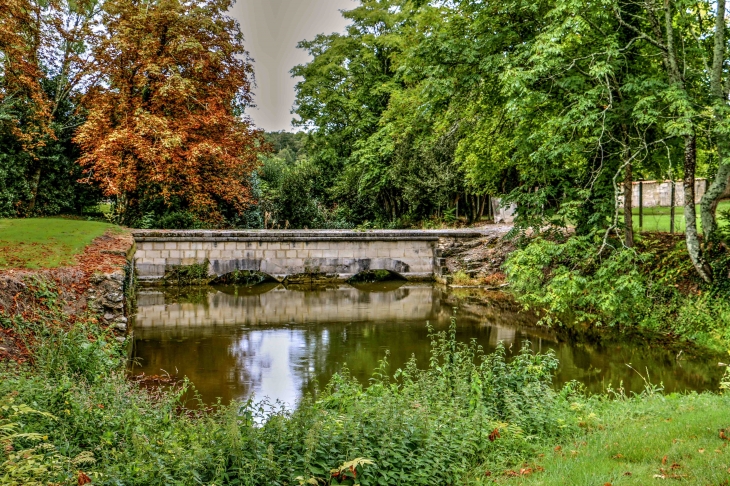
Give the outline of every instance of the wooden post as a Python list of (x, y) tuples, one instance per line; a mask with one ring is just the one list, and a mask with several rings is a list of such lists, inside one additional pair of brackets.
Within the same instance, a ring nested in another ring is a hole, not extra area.
[(643, 181), (641, 178), (639, 181), (639, 228), (641, 232), (643, 229)]
[(675, 225), (675, 182), (672, 177), (671, 183), (670, 210), (670, 233), (674, 235)]

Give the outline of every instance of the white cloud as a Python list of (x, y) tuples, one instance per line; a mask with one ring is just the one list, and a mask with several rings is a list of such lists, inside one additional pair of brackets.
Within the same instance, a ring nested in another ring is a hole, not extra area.
[(347, 20), (342, 17), (339, 10), (356, 8), (357, 2), (351, 0), (239, 0), (230, 12), (239, 21), (246, 41), (245, 46), (255, 61), (254, 68), (256, 77), (255, 100), (257, 107), (249, 112), (256, 125), (261, 128), (271, 131), (282, 130), (291, 130), (291, 120), (294, 116), (290, 113), (295, 97), (295, 85), (297, 81), (291, 78), (289, 72), (295, 65), (307, 62), (311, 58), (302, 50), (296, 49), (296, 44), (301, 40), (314, 38), (318, 33), (344, 32)]

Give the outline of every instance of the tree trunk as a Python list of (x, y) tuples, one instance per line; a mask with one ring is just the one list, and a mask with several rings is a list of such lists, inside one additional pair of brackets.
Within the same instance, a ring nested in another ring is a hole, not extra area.
[[(712, 183), (703, 196), (700, 203), (704, 237), (706, 244), (710, 244), (714, 239), (717, 228), (716, 213), (717, 204), (722, 198), (727, 197), (730, 183), (730, 162), (728, 158), (730, 151), (730, 141), (725, 133), (716, 133), (718, 161), (718, 171)], [(714, 34), (713, 62), (710, 83), (710, 88), (714, 103), (714, 116), (716, 124), (721, 124), (727, 115), (727, 104), (722, 82), (723, 66), (725, 59), (725, 0), (717, 1), (717, 9), (715, 21)]]
[(40, 181), (41, 175), (41, 165), (40, 161), (39, 161), (33, 174), (31, 178), (31, 197), (29, 201), (27, 209), (28, 215), (31, 215), (34, 210), (36, 204)]
[[(701, 216), (705, 241), (709, 243), (714, 239), (717, 230), (716, 209), (720, 200), (730, 197), (730, 161), (723, 160), (721, 156), (716, 176), (701, 199), (700, 206)], [(718, 152), (720, 152), (719, 144), (718, 140)]]
[(624, 215), (625, 237), (625, 245), (630, 248), (633, 248), (634, 244), (633, 217), (633, 197), (632, 199), (633, 191), (633, 184), (632, 163), (628, 162), (625, 168), (624, 187)]
[(683, 182), (685, 199), (684, 202), (684, 210), (686, 225), (686, 242), (689, 255), (692, 262), (699, 275), (708, 283), (712, 283), (712, 270), (706, 262), (703, 257), (697, 230), (696, 217), (695, 194), (696, 144), (696, 135), (687, 135), (685, 139), (684, 176)]

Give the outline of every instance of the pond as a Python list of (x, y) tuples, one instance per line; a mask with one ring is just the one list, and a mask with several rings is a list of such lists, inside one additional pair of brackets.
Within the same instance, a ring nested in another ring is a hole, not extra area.
[(521, 311), (506, 294), (402, 282), (383, 282), (353, 286), (346, 284), (316, 289), (286, 288), (276, 283), (245, 287), (225, 286), (187, 289), (183, 293), (141, 288), (137, 296), (137, 312), (133, 321), (134, 339), (130, 374), (188, 376), (206, 403), (267, 397), (294, 406), (304, 393), (313, 393), (327, 384), (333, 374), (345, 367), (364, 385), (388, 350), (391, 374), (414, 355), (422, 368), (428, 364), (430, 342), (426, 325), (428, 321), (437, 330), (447, 330), (452, 316), (456, 316), (458, 340), (475, 340), (491, 353), (501, 341), (512, 355), (528, 340), (535, 351), (553, 350), (561, 363), (554, 380), (557, 387), (570, 380), (578, 380), (594, 393), (622, 386), (628, 391), (642, 391), (647, 376), (653, 384), (662, 384), (666, 392), (717, 389), (722, 372), (715, 357), (688, 357), (639, 338), (629, 339), (609, 335), (597, 339), (571, 338), (565, 333), (534, 325), (537, 318)]

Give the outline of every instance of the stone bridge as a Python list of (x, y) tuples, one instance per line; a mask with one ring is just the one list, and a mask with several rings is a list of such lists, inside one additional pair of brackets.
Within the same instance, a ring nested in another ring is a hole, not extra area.
[(239, 270), (262, 272), (281, 281), (290, 277), (308, 275), (323, 277), (332, 280), (345, 280), (367, 270), (389, 270), (409, 280), (428, 280), (441, 273), (442, 262), (439, 246), (446, 241), (457, 239), (473, 239), (504, 232), (504, 228), (497, 226), (488, 230), (379, 230), (363, 231), (341, 230), (240, 230), (234, 231), (216, 230), (140, 230), (132, 232), (137, 246), (134, 259), (137, 276), (141, 282), (154, 282), (162, 279), (171, 268), (182, 265), (207, 264), (209, 275), (221, 276)]

